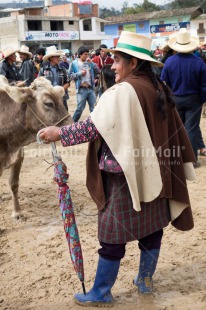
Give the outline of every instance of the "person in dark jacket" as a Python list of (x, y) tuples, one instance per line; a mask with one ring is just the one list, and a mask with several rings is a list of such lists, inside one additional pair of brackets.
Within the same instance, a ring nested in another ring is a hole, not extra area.
[(19, 70), (15, 64), (16, 60), (16, 52), (18, 52), (18, 50), (11, 47), (8, 47), (2, 50), (2, 55), (4, 60), (0, 63), (0, 75), (1, 75), (5, 76), (10, 84), (18, 85), (18, 84), (22, 83), (22, 78), (19, 72)]
[(47, 50), (46, 54), (43, 58), (43, 62), (47, 62), (47, 64), (44, 64), (41, 68), (39, 72), (38, 76), (43, 76), (49, 80), (50, 80), (51, 84), (54, 86), (58, 85), (63, 87), (65, 91), (65, 94), (63, 98), (63, 102), (66, 109), (68, 110), (67, 100), (69, 98), (67, 89), (70, 85), (70, 80), (67, 72), (65, 68), (60, 66), (59, 64), (60, 60), (60, 57), (63, 56), (63, 52), (58, 50), (57, 50), (55, 46), (51, 46), (47, 48)]
[(67, 55), (63, 55), (62, 57), (62, 61), (60, 62), (60, 66), (64, 67), (67, 71), (69, 68), (69, 63), (66, 56)]
[(43, 57), (44, 57), (46, 53), (46, 49), (42, 47), (41, 47), (37, 49), (35, 55), (36, 53), (36, 59), (37, 57), (36, 61), (38, 64), (37, 68), (39, 72), (40, 70), (40, 69), (43, 65)]
[(18, 53), (19, 53), (22, 63), (20, 67), (19, 72), (21, 76), (25, 82), (26, 86), (28, 86), (34, 81), (35, 75), (35, 70), (34, 63), (31, 61), (32, 53), (30, 52), (28, 47), (24, 45), (22, 45)]

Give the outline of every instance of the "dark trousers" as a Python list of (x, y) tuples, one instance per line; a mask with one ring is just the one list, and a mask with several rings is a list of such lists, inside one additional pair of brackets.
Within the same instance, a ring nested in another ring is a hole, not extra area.
[[(126, 243), (122, 244), (110, 244), (99, 241), (102, 248), (98, 250), (99, 255), (104, 258), (109, 260), (113, 260), (114, 261), (122, 259), (124, 257), (126, 249)], [(138, 240), (138, 245), (140, 250), (145, 250), (160, 249), (161, 245), (161, 241), (163, 236), (163, 229), (162, 229), (158, 231), (141, 239)]]
[(206, 148), (205, 147), (204, 140), (203, 139), (201, 129), (199, 125), (199, 127), (197, 137), (197, 148), (200, 149)]
[(176, 103), (176, 107), (178, 111), (180, 117), (184, 125), (190, 141), (194, 152), (197, 159), (198, 143), (198, 134), (201, 115), (202, 107), (200, 99), (198, 95), (188, 95), (186, 96), (174, 96), (175, 101)]

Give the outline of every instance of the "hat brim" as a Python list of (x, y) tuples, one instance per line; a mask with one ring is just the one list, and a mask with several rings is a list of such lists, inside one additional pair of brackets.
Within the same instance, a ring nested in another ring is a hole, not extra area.
[(180, 44), (177, 42), (177, 38), (176, 36), (171, 38), (170, 39), (168, 43), (169, 47), (175, 51), (182, 53), (188, 53), (193, 51), (198, 47), (199, 43), (199, 39), (195, 37), (190, 37), (190, 43), (186, 44)]
[(19, 50), (18, 53), (21, 54), (19, 53), (24, 54), (25, 54), (29, 56), (31, 58), (32, 57), (32, 53), (30, 52), (23, 51)]
[(122, 52), (130, 55), (140, 59), (145, 60), (150, 62), (152, 66), (161, 67), (165, 66), (164, 65), (164, 64), (157, 60), (145, 54), (138, 52), (126, 49), (127, 48), (122, 48), (118, 47), (114, 49), (110, 49), (102, 48), (103, 51), (112, 53), (114, 54), (116, 52)]
[(58, 56), (60, 56), (60, 57), (66, 54), (62, 51), (57, 52), (59, 53), (55, 53), (47, 54), (43, 57), (43, 61), (49, 61), (47, 60), (51, 57)]
[(12, 54), (16, 54), (14, 53), (19, 52), (19, 50), (15, 50), (9, 53), (9, 54), (5, 56), (3, 50), (2, 53), (4, 55), (3, 59), (5, 59), (12, 55)]

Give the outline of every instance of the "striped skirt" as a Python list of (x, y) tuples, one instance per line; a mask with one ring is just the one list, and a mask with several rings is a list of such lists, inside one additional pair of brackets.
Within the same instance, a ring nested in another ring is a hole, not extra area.
[(141, 202), (141, 211), (138, 212), (133, 209), (132, 201), (128, 186), (124, 174), (115, 174), (102, 172), (102, 175), (106, 200), (107, 201), (104, 209), (98, 212), (98, 237), (100, 241), (112, 244), (120, 244), (135, 240), (138, 240), (155, 232), (167, 226), (170, 221), (170, 215), (167, 198), (158, 198), (148, 203)]

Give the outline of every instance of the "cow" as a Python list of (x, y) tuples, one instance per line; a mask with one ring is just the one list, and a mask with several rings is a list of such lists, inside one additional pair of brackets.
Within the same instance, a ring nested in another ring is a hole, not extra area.
[(66, 110), (63, 104), (64, 89), (60, 86), (53, 87), (49, 81), (43, 77), (38, 78), (28, 87), (19, 87), (9, 85), (8, 81), (4, 76), (0, 75), (0, 177), (4, 169), (11, 168), (11, 172), (9, 182), (12, 194), (12, 217), (19, 220), (20, 214), (20, 207), (18, 198), (19, 180), (20, 172), (24, 157), (23, 154), (23, 147), (35, 141), (36, 141), (36, 134), (41, 128), (52, 125), (63, 125), (70, 124), (73, 122), (71, 117)]

